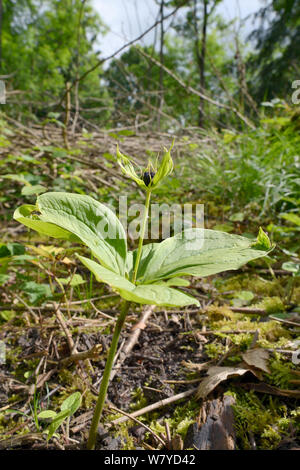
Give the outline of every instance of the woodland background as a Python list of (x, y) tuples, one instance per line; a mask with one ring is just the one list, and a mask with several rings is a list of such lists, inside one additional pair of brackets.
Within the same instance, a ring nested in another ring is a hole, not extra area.
[[(6, 103), (0, 105), (0, 338), (6, 349), (6, 360), (0, 363), (0, 449), (13, 448), (83, 448), (119, 304), (113, 292), (98, 282), (74, 259), (76, 247), (29, 232), (12, 219), (14, 209), (23, 203), (33, 204), (37, 194), (48, 191), (68, 191), (91, 196), (118, 209), (118, 195), (127, 194), (130, 202), (143, 202), (140, 192), (121, 174), (116, 164), (116, 144), (143, 169), (149, 156), (155, 156), (174, 141), (174, 173), (157, 193), (158, 202), (205, 204), (205, 227), (255, 238), (261, 225), (277, 248), (268, 257), (236, 271), (197, 280), (187, 289), (201, 302), (201, 309), (132, 309), (123, 335), (125, 354), (118, 361), (105, 416), (106, 429), (99, 433), (99, 449), (181, 449), (186, 448), (299, 449), (299, 365), (291, 360), (299, 342), (300, 283), (299, 239), (300, 169), (300, 3), (296, 0), (263, 0), (246, 35), (239, 19), (228, 21), (217, 10), (222, 0), (155, 0), (157, 16), (152, 26), (111, 55), (99, 47), (99, 41), (108, 29), (91, 0), (0, 0), (0, 78), (6, 85)], [(42, 410), (58, 411), (64, 399), (79, 390), (83, 405), (48, 444), (43, 433), (49, 423), (38, 417)], [(233, 368), (243, 361), (254, 374), (250, 377), (227, 378), (200, 402), (194, 398), (193, 389), (213, 366)], [(139, 423), (128, 420), (110, 430), (109, 423), (123, 413), (139, 413)], [(69, 351), (74, 347), (94, 363), (92, 372)], [(214, 418), (220, 424), (221, 436), (215, 433)], [(154, 33), (153, 43), (141, 41)], [(200, 431), (209, 429), (209, 441)], [(135, 240), (129, 240), (130, 248), (135, 248)], [(132, 325), (139, 333), (133, 338)], [(152, 412), (144, 407), (154, 403)], [(167, 400), (164, 406), (158, 404), (162, 398)]]

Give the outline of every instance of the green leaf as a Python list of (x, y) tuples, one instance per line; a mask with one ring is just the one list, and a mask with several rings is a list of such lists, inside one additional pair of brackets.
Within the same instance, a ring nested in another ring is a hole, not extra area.
[(286, 270), (287, 271), (291, 272), (295, 274), (300, 274), (300, 264), (297, 264), (293, 262), (286, 262), (282, 264), (282, 269)]
[(23, 174), (7, 174), (5, 175), (1, 175), (1, 178), (7, 179), (18, 182), (22, 183), (26, 185), (30, 186), (30, 184), (24, 176)]
[(30, 205), (26, 204), (19, 207), (14, 213), (13, 218), (24, 225), (34, 230), (43, 235), (46, 235), (54, 238), (63, 239), (80, 242), (80, 239), (74, 235), (70, 232), (62, 228), (55, 224), (42, 221), (35, 215), (31, 214), (39, 209), (34, 205)]
[[(13, 311), (5, 310), (1, 312), (0, 311), (0, 316), (3, 320), (8, 321), (12, 320), (15, 316), (15, 313)], [(0, 276), (0, 286), (1, 284), (1, 274)]]
[(203, 277), (229, 270), (239, 269), (243, 265), (249, 261), (267, 255), (270, 249), (265, 251), (252, 247), (252, 241), (248, 238), (212, 230), (204, 229), (189, 229), (184, 232), (169, 238), (160, 243), (154, 244), (146, 250), (151, 250), (151, 255), (148, 251), (147, 260), (139, 271), (137, 279), (142, 283), (153, 283), (154, 281), (186, 275), (199, 276)]
[[(139, 263), (137, 275), (137, 279), (141, 278), (146, 270), (147, 266), (155, 251), (159, 245), (159, 243), (149, 243), (151, 244), (144, 245), (142, 251), (141, 258)], [(135, 250), (130, 252), (128, 252), (127, 259), (126, 268), (129, 275), (129, 278), (132, 278), (132, 275), (133, 269), (135, 265), (137, 253), (138, 249)]]
[(95, 276), (98, 281), (107, 283), (109, 285), (120, 294), (120, 296), (127, 300), (142, 304), (158, 305), (163, 306), (184, 306), (194, 304), (199, 306), (199, 302), (191, 296), (166, 286), (158, 285), (142, 285), (136, 286), (124, 277), (111, 272), (94, 261), (84, 257), (77, 255), (81, 261)]
[(69, 412), (68, 410), (64, 410), (57, 414), (53, 419), (53, 420), (47, 429), (48, 432), (47, 441), (53, 436), (56, 431), (67, 417), (69, 416)]
[(159, 281), (155, 282), (155, 285), (163, 285), (168, 286), (187, 287), (191, 284), (190, 283), (189, 281), (185, 279), (179, 278), (174, 277), (174, 278), (169, 279), (166, 281)]
[(39, 196), (37, 200), (37, 206), (41, 213), (40, 219), (45, 222), (55, 224), (75, 235), (86, 245), (91, 249), (94, 255), (98, 258), (102, 265), (119, 274), (124, 274), (127, 251), (127, 245), (126, 236), (122, 225), (115, 215), (109, 208), (88, 196), (69, 193), (51, 192)]
[(54, 434), (58, 428), (63, 422), (66, 418), (72, 416), (77, 410), (81, 404), (81, 395), (79, 392), (75, 392), (67, 398), (64, 401), (61, 406), (61, 412), (56, 415), (51, 423), (47, 429), (48, 433), (47, 440), (49, 440)]
[(298, 226), (300, 226), (300, 217), (298, 215), (291, 213), (284, 213), (279, 215), (281, 216), (281, 217), (290, 222)]
[(46, 419), (53, 418), (58, 414), (55, 411), (51, 410), (45, 410), (41, 412), (36, 416), (40, 419)]
[(142, 304), (146, 304), (153, 305), (174, 307), (177, 306), (200, 305), (197, 299), (194, 298), (175, 289), (161, 285), (151, 284), (143, 285), (143, 284), (136, 287), (130, 291), (120, 290), (119, 292), (122, 297), (127, 300)]
[(80, 260), (96, 277), (97, 281), (106, 283), (115, 289), (122, 289), (131, 290), (136, 286), (129, 281), (124, 277), (112, 271), (105, 268), (98, 263), (88, 258), (81, 256), (77, 254), (77, 256)]
[(5, 244), (0, 244), (0, 258), (8, 258), (19, 255), (23, 255), (25, 252), (25, 247), (22, 245), (18, 243), (9, 243)]
[(260, 227), (258, 236), (256, 240), (251, 246), (256, 249), (261, 250), (270, 250), (272, 247), (271, 243), (266, 233), (263, 231), (261, 227)]
[(159, 166), (155, 175), (153, 179), (152, 187), (156, 187), (159, 183), (173, 171), (173, 161), (171, 157), (171, 151), (174, 145), (174, 139), (173, 142), (169, 150), (165, 149), (165, 152), (162, 159), (160, 166)]
[(81, 405), (81, 393), (79, 392), (75, 392), (64, 400), (61, 406), (61, 411), (69, 410), (70, 415), (74, 414)]
[(47, 191), (47, 188), (43, 186), (38, 184), (39, 185), (25, 186), (23, 187), (21, 193), (22, 195), (26, 196), (37, 195)]
[(122, 170), (123, 173), (128, 177), (134, 181), (141, 187), (145, 190), (147, 188), (144, 182), (141, 178), (139, 178), (129, 157), (121, 153), (118, 146), (117, 147), (117, 161)]
[(86, 283), (86, 282), (82, 277), (81, 275), (77, 274), (76, 274), (72, 276), (68, 276), (67, 278), (58, 278), (58, 281), (63, 285), (68, 285), (72, 287), (73, 287)]
[(229, 222), (230, 223), (218, 224), (217, 224), (214, 226), (213, 227), (214, 230), (224, 232), (229, 233), (234, 231), (234, 226), (233, 224)]
[(22, 286), (22, 290), (29, 296), (29, 299), (30, 303), (34, 304), (41, 300), (45, 298), (50, 298), (52, 297), (52, 293), (49, 285), (47, 284), (39, 284), (33, 281), (27, 281), (29, 282), (25, 282)]
[(243, 221), (245, 218), (245, 214), (241, 212), (236, 213), (232, 214), (230, 218), (229, 219), (230, 221), (235, 222), (243, 222)]
[(8, 281), (10, 276), (5, 274), (0, 274), (0, 286), (4, 284)]

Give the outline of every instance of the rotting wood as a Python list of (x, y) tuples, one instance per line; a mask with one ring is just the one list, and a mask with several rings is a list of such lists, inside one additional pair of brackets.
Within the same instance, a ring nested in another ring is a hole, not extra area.
[(190, 426), (188, 429), (184, 444), (184, 448), (191, 448), (199, 450), (234, 450), (236, 446), (235, 442), (234, 421), (234, 415), (232, 406), (235, 402), (234, 398), (229, 396), (224, 396), (222, 399), (220, 398), (210, 401), (205, 402), (200, 410), (198, 421)]

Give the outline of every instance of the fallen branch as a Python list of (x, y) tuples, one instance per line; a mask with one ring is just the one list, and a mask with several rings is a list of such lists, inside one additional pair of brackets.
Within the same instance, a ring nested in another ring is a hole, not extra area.
[(145, 407), (130, 414), (130, 415), (119, 418), (111, 422), (111, 424), (119, 424), (124, 422), (128, 420), (129, 419), (151, 412), (159, 408), (169, 405), (189, 396), (193, 395), (197, 390), (197, 388), (194, 388), (178, 394), (159, 401), (155, 403)]

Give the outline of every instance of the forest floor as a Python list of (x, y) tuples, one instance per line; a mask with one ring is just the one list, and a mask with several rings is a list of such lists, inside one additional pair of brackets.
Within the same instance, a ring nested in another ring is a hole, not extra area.
[[(299, 259), (292, 249), (293, 244), (284, 233), (270, 260), (257, 260), (238, 270), (194, 280), (186, 290), (199, 300), (201, 306), (178, 309), (131, 306), (121, 340), (97, 444), (97, 449), (300, 449), (300, 373), (297, 353), (300, 330), (300, 278), (282, 267), (283, 262), (297, 263)], [(143, 202), (142, 195), (133, 184), (121, 175), (115, 163), (115, 151), (117, 141), (123, 153), (133, 156), (138, 164), (145, 164), (147, 157), (171, 145), (172, 137), (166, 134), (139, 134), (120, 130), (100, 133), (85, 133), (69, 138), (69, 150), (64, 148), (60, 133), (56, 128), (24, 127), (17, 123), (2, 123), (0, 145), (0, 355), (0, 449), (84, 449), (114, 324), (120, 307), (119, 298), (108, 287), (98, 283), (72, 254), (82, 248), (40, 236), (15, 222), (12, 217), (14, 210), (23, 203), (33, 204), (37, 193), (44, 191), (66, 191), (87, 194), (117, 208), (119, 195), (126, 194), (129, 202)], [(174, 175), (158, 194), (158, 202), (205, 203), (206, 228), (218, 227), (240, 233), (258, 234), (256, 217), (229, 217), (218, 199), (201, 187), (194, 171), (188, 172), (195, 162), (194, 149), (215, 145), (211, 136), (192, 135), (178, 136), (173, 154), (175, 165)], [(53, 437), (47, 441), (47, 432), (53, 418), (38, 416), (43, 411), (59, 412), (65, 399), (79, 391), (82, 398), (81, 407), (57, 429)], [(239, 214), (239, 207), (232, 200), (230, 213)], [(271, 224), (267, 215), (258, 220), (261, 226)], [(131, 250), (135, 246), (133, 240), (129, 240)]]

